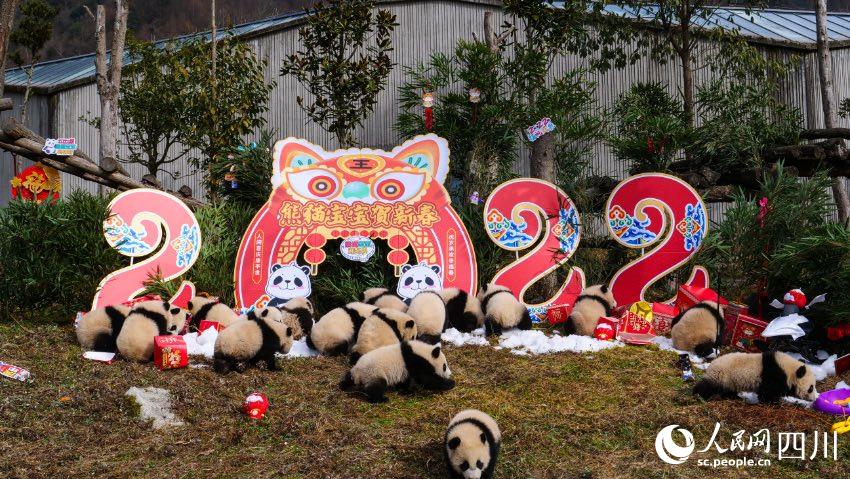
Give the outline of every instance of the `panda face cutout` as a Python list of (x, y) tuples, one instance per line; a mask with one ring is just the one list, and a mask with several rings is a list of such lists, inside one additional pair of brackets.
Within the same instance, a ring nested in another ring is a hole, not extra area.
[(310, 269), (308, 266), (299, 266), (297, 263), (293, 262), (286, 265), (276, 264), (272, 266), (266, 286), (265, 291), (270, 298), (269, 305), (277, 305), (297, 297), (308, 297), (311, 293), (311, 282), (309, 277)]
[(398, 295), (406, 299), (411, 299), (416, 296), (419, 292), (427, 290), (438, 290), (442, 289), (442, 281), (441, 270), (438, 265), (430, 265), (423, 262), (416, 265), (411, 265), (407, 264), (402, 267), (402, 273), (399, 279), (397, 290)]

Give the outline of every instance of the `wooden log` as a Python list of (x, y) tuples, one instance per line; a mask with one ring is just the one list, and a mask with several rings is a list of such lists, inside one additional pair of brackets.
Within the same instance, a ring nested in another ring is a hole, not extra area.
[(0, 100), (0, 111), (5, 111), (12, 110), (14, 105), (13, 104), (13, 100), (10, 98), (3, 98), (1, 99)]
[(100, 165), (103, 170), (111, 173), (119, 170), (121, 167), (119, 163), (115, 158), (109, 157), (105, 157), (101, 159)]
[(803, 131), (800, 135), (800, 138), (805, 140), (828, 139), (833, 139), (837, 138), (850, 139), (850, 128), (826, 128), (824, 129), (812, 129)]
[(714, 186), (699, 191), (706, 203), (720, 203), (733, 201), (735, 191), (735, 187), (731, 185), (721, 185), (719, 186)]

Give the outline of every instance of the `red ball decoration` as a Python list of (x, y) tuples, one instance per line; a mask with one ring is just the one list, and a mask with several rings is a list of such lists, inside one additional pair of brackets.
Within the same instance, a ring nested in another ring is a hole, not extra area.
[(320, 248), (324, 246), (327, 240), (324, 236), (318, 233), (312, 233), (306, 237), (306, 243), (309, 247), (314, 248)]
[(407, 237), (401, 234), (397, 234), (389, 238), (388, 243), (391, 249), (396, 250), (403, 250), (409, 245), (409, 241)]
[(389, 253), (387, 257), (388, 262), (394, 266), (400, 266), (408, 262), (409, 256), (407, 252), (403, 250), (394, 250)]
[(252, 419), (262, 419), (265, 415), (269, 405), (269, 402), (267, 398), (263, 393), (255, 391), (246, 397), (243, 403), (243, 412)]
[(326, 255), (324, 251), (320, 249), (308, 249), (305, 253), (305, 258), (308, 263), (316, 265), (320, 264), (326, 259)]

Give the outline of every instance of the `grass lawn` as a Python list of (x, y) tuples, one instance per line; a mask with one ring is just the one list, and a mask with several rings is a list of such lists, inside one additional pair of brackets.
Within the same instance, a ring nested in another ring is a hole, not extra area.
[[(447, 347), (446, 355), (459, 385), (445, 394), (391, 394), (388, 404), (372, 405), (337, 390), (337, 382), (347, 368), (343, 358), (306, 358), (281, 361), (282, 371), (251, 369), (244, 374), (217, 375), (209, 367), (160, 372), (148, 364), (132, 364), (119, 360), (110, 365), (83, 360), (71, 327), (6, 325), (0, 324), (0, 360), (29, 369), (35, 380), (28, 384), (0, 378), (0, 478), (57, 477), (222, 477), (399, 478), (444, 477), (441, 441), (449, 418), (463, 408), (476, 407), (490, 413), (500, 425), (504, 439), (497, 476), (504, 478), (715, 478), (750, 477), (806, 479), (850, 477), (850, 435), (839, 436), (839, 460), (777, 460), (777, 434), (783, 431), (805, 432), (829, 430), (833, 417), (795, 406), (747, 405), (741, 400), (702, 402), (694, 399), (675, 366), (676, 354), (642, 347), (619, 348), (587, 355), (565, 354), (525, 357), (486, 347)], [(695, 453), (684, 465), (668, 466), (656, 456), (654, 444), (658, 430), (675, 423), (692, 431), (699, 451), (707, 444), (716, 422), (723, 423), (718, 442), (728, 448), (735, 431), (771, 430), (771, 454), (754, 451), (746, 453)], [(176, 415), (185, 421), (185, 426), (156, 430), (137, 419), (137, 407), (123, 395), (130, 386), (155, 386), (171, 390)], [(697, 459), (749, 457), (772, 459), (772, 466), (741, 469), (699, 467)], [(264, 391), (272, 404), (263, 421), (251, 421), (241, 414), (242, 399), (253, 390)], [(838, 377), (819, 384), (819, 390), (832, 388)]]

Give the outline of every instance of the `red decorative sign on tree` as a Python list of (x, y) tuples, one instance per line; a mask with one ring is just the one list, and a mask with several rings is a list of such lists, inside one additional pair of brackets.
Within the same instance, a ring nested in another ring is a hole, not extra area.
[(58, 199), (61, 191), (61, 181), (58, 171), (52, 168), (36, 164), (26, 168), (11, 180), (11, 197), (41, 203), (47, 200), (54, 204)]
[[(351, 149), (328, 152), (304, 140), (291, 138), (280, 141), (275, 146), (272, 182), (274, 189), (269, 200), (256, 215), (245, 233), (237, 256), (235, 268), (235, 293), (237, 304), (244, 308), (269, 304), (281, 304), (294, 297), (308, 296), (311, 291), (310, 276), (317, 274), (327, 254), (322, 249), (327, 239), (362, 237), (385, 240), (391, 249), (386, 259), (396, 267), (396, 275), (401, 276), (398, 292), (407, 298), (416, 291), (405, 282), (415, 283), (414, 275), (426, 275), (434, 288), (455, 286), (470, 291), (475, 291), (477, 270), (473, 248), (465, 227), (451, 206), (449, 196), (443, 185), (449, 170), (449, 149), (446, 141), (435, 135), (424, 135), (410, 140), (390, 152), (370, 149)], [(408, 247), (414, 252), (416, 265), (409, 265)]]

